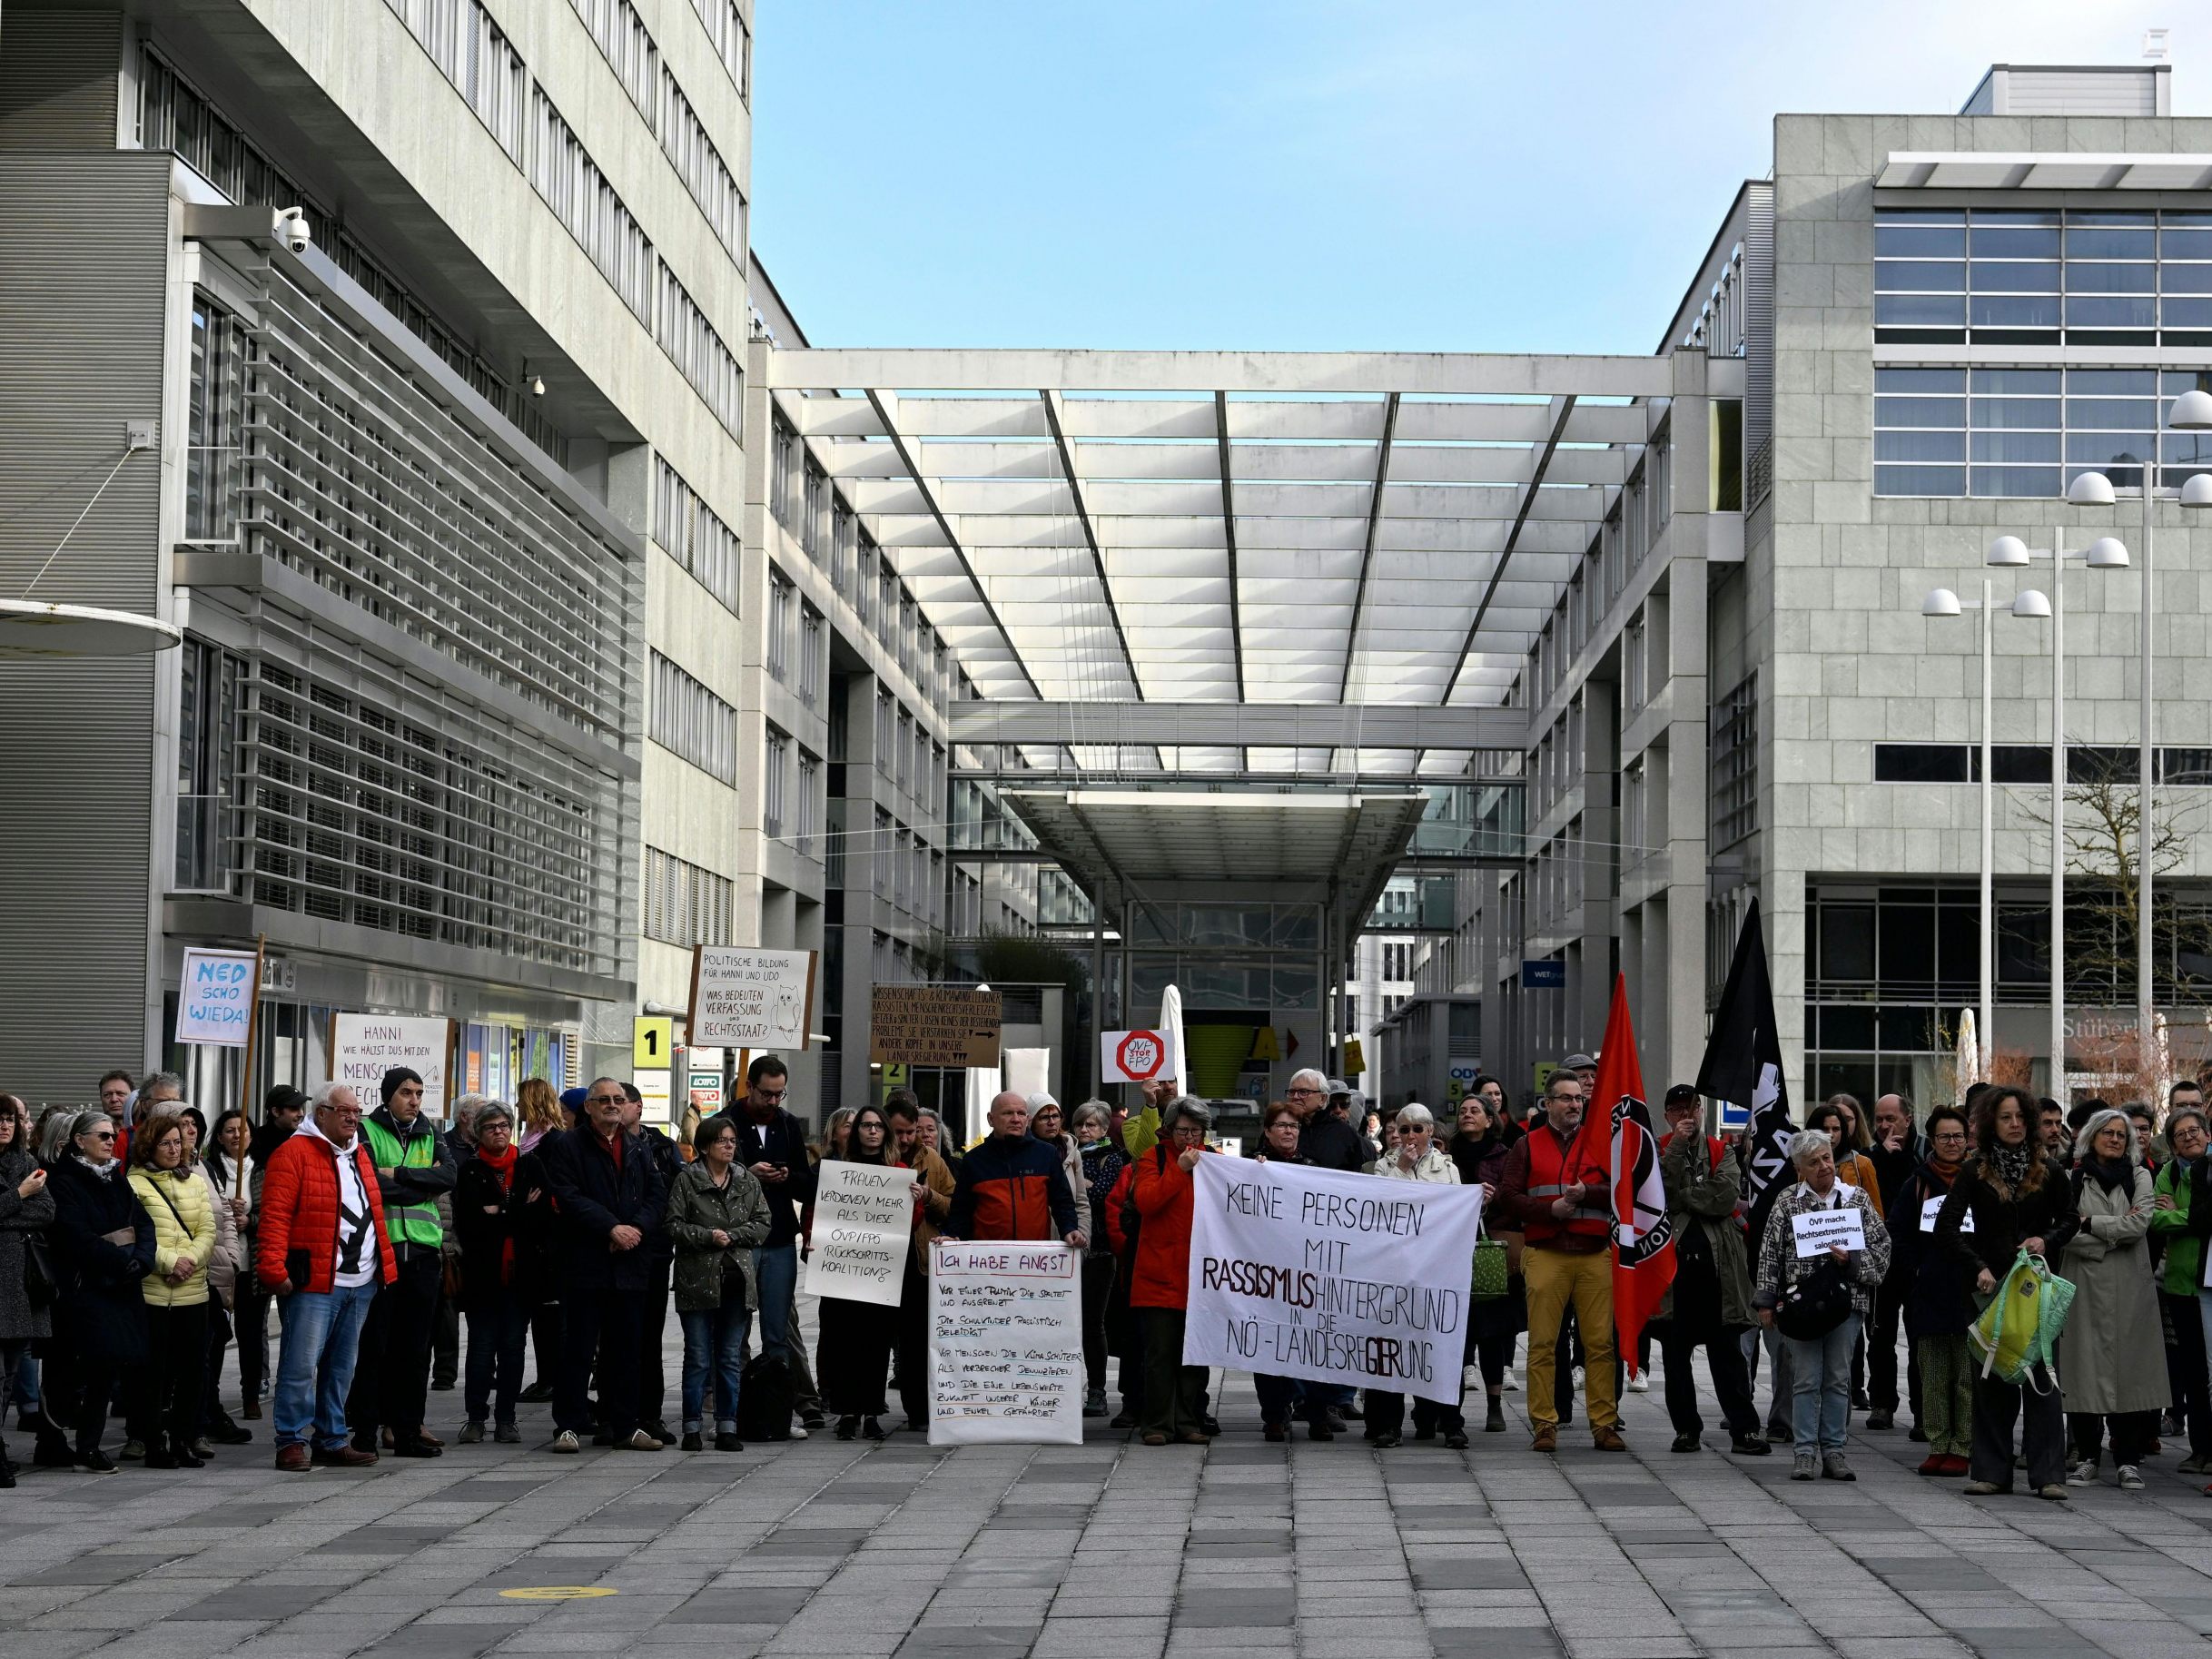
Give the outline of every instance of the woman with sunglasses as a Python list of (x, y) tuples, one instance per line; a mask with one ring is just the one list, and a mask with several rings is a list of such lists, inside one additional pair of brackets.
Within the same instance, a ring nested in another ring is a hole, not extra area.
[[(898, 1308), (825, 1294), (821, 1299), (815, 1370), (825, 1410), (837, 1417), (835, 1431), (838, 1439), (852, 1440), (858, 1433), (879, 1442), (887, 1437), (880, 1419), (887, 1413), (886, 1390), (890, 1359), (898, 1328)], [(859, 1164), (896, 1167), (898, 1161), (888, 1119), (881, 1108), (870, 1103), (855, 1110), (850, 1122), (844, 1160)]]
[[(47, 1177), (29, 1153), (30, 1123), (25, 1103), (15, 1095), (0, 1094), (0, 1421), (4, 1421), (13, 1381), (32, 1341), (51, 1335), (51, 1314), (45, 1301), (32, 1298), (25, 1269), (35, 1239), (42, 1239), (51, 1227), (54, 1211), (52, 1197), (45, 1190)], [(0, 1444), (0, 1490), (14, 1487), (15, 1468)]]
[(45, 1410), (53, 1424), (74, 1436), (71, 1457), (74, 1467), (95, 1473), (112, 1472), (116, 1465), (99, 1448), (112, 1399), (126, 1369), (143, 1363), (147, 1354), (146, 1302), (141, 1287), (155, 1269), (154, 1224), (129, 1184), (115, 1153), (116, 1124), (105, 1112), (93, 1111), (78, 1116), (48, 1179), (56, 1211), (52, 1238), (60, 1290), (56, 1340), (68, 1355), (68, 1398), (50, 1385)]

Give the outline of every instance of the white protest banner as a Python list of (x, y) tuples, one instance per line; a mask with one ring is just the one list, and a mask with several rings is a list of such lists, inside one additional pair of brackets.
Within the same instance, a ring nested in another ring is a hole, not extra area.
[(257, 953), (188, 947), (183, 950), (174, 1036), (175, 1042), (244, 1047), (251, 1039), (252, 1012), (257, 997)]
[[(1946, 1195), (1939, 1194), (1923, 1200), (1921, 1216), (1921, 1231), (1932, 1234), (1936, 1229), (1937, 1220), (1945, 1201)], [(1972, 1211), (1969, 1207), (1961, 1215), (1960, 1229), (1962, 1233), (1972, 1233), (1975, 1229)]]
[(1832, 1243), (1853, 1252), (1866, 1249), (1861, 1213), (1855, 1205), (1839, 1208), (1796, 1214), (1792, 1219), (1795, 1240), (1794, 1256), (1802, 1259), (1822, 1255)]
[(1380, 1387), (1450, 1404), (1459, 1398), (1473, 1254), (1480, 1226), (1481, 1187), (1417, 1183), (1270, 1161), (1204, 1156), (1197, 1161), (1183, 1362), (1322, 1382)]
[(441, 1120), (448, 1114), (448, 1070), (452, 1041), (451, 1022), (445, 1018), (348, 1013), (334, 1013), (330, 1050), (331, 1080), (352, 1088), (365, 1111), (374, 1111), (381, 1103), (380, 1082), (388, 1069), (397, 1066), (410, 1068), (422, 1077), (424, 1088), (423, 1111)]
[(1147, 1082), (1157, 1077), (1180, 1077), (1172, 1038), (1165, 1031), (1134, 1030), (1101, 1032), (1101, 1081)]
[(930, 1445), (1081, 1443), (1083, 1381), (1080, 1252), (1058, 1243), (969, 1243), (939, 1239), (932, 1247), (930, 1359)]
[(805, 1049), (812, 1023), (815, 964), (815, 952), (700, 945), (696, 947), (688, 1025), (688, 1043), (788, 1052)]
[(909, 1189), (916, 1178), (912, 1170), (903, 1168), (825, 1160), (819, 1164), (810, 1253), (805, 1265), (805, 1289), (812, 1294), (887, 1306), (900, 1304), (906, 1254), (911, 1248), (913, 1204)]

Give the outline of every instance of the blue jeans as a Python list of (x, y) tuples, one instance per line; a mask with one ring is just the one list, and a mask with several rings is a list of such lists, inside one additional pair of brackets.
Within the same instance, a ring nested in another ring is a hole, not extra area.
[(310, 1441), (325, 1449), (337, 1449), (350, 1444), (347, 1402), (355, 1372), (360, 1331), (380, 1285), (373, 1279), (370, 1284), (319, 1293), (296, 1291), (282, 1301), (282, 1333), (273, 1409), (276, 1445), (281, 1447)]
[(468, 1334), (464, 1384), (465, 1410), (469, 1421), (481, 1424), (490, 1417), (495, 1402), (498, 1424), (514, 1424), (531, 1310), (512, 1295), (500, 1295), (488, 1306), (465, 1308)]
[(1863, 1319), (1854, 1311), (1823, 1337), (1813, 1340), (1785, 1338), (1792, 1387), (1794, 1452), (1801, 1455), (1842, 1451), (1848, 1429), (1852, 1357)]
[(756, 1287), (764, 1357), (772, 1356), (790, 1362), (788, 1344), (798, 1272), (797, 1245), (795, 1239), (781, 1246), (761, 1248), (753, 1253), (754, 1283)]
[(720, 1432), (734, 1433), (750, 1320), (746, 1308), (741, 1302), (709, 1310), (680, 1311), (678, 1315), (685, 1338), (682, 1384), (682, 1427), (686, 1434), (701, 1430), (706, 1386), (710, 1372), (715, 1381), (716, 1425)]

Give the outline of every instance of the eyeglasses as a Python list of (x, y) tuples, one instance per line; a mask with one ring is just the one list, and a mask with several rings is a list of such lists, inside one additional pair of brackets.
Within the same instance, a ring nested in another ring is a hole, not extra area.
[(588, 1096), (586, 1103), (589, 1105), (610, 1104), (620, 1105), (627, 1103), (627, 1097), (619, 1094)]
[(761, 1101), (771, 1103), (779, 1102), (788, 1094), (788, 1089), (773, 1091), (755, 1087), (754, 1094)]
[(1286, 1096), (1318, 1096), (1323, 1092), (1321, 1090), (1310, 1087), (1294, 1087), (1286, 1091)]
[(86, 1131), (87, 1137), (104, 1142), (113, 1142), (116, 1138), (116, 1131), (112, 1130)]

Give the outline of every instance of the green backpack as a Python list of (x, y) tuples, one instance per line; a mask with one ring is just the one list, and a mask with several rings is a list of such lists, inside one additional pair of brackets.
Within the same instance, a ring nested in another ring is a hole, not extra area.
[(2033, 1378), (2034, 1368), (2040, 1365), (2049, 1378), (2058, 1341), (2075, 1295), (2075, 1285), (2054, 1275), (2045, 1261), (2022, 1251), (1967, 1333), (1973, 1350), (1982, 1359), (1981, 1373), (2013, 1384), (2027, 1383), (2047, 1392)]

